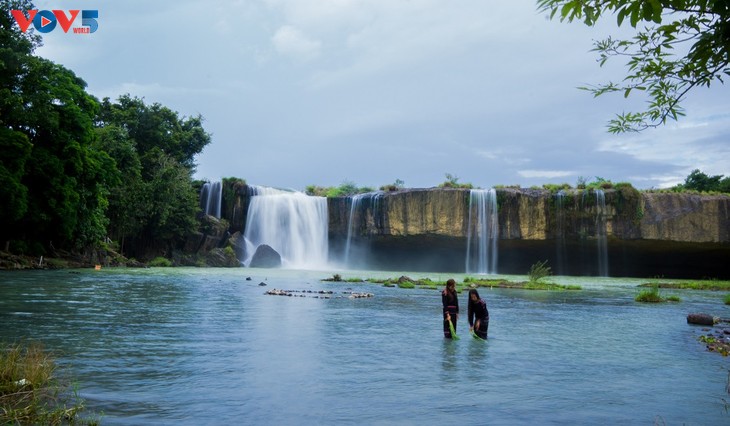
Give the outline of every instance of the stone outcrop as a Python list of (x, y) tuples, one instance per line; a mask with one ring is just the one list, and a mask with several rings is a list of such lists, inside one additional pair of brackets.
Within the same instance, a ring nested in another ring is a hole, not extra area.
[(707, 242), (718, 243), (730, 243), (730, 197), (723, 195), (717, 195), (709, 196), (692, 194), (646, 193), (642, 195), (642, 204), (643, 216), (640, 223), (641, 239), (648, 240), (661, 240), (703, 243)]
[(256, 268), (276, 268), (281, 267), (282, 262), (280, 254), (270, 246), (265, 244), (261, 244), (256, 249), (253, 255), (249, 266)]

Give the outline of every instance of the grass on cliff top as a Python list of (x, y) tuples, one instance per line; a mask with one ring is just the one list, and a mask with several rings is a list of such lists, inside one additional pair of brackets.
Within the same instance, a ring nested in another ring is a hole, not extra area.
[(694, 280), (690, 281), (670, 282), (649, 282), (640, 284), (639, 287), (653, 287), (673, 289), (709, 290), (714, 291), (730, 291), (730, 281), (714, 280)]
[[(456, 290), (460, 293), (471, 288), (485, 287), (492, 288), (504, 288), (534, 290), (581, 290), (582, 287), (575, 285), (563, 285), (546, 282), (537, 282), (533, 281), (521, 282), (510, 281), (503, 279), (495, 279), (466, 277), (463, 282), (457, 282), (456, 286)], [(356, 278), (343, 279), (338, 273), (333, 276), (322, 281), (339, 282), (368, 282), (382, 285), (387, 287), (412, 288), (440, 289), (445, 287), (447, 281), (435, 281), (428, 278), (420, 279), (415, 279), (405, 276), (394, 278), (380, 279), (370, 278), (366, 279)]]

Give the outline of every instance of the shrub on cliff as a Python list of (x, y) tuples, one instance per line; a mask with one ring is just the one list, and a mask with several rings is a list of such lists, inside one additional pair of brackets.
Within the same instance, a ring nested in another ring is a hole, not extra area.
[(475, 187), (470, 183), (458, 183), (459, 178), (456, 176), (449, 173), (444, 174), (447, 180), (437, 186), (443, 188), (455, 188), (472, 189)]
[(373, 192), (375, 190), (370, 187), (357, 187), (352, 181), (344, 181), (339, 187), (322, 187), (314, 185), (308, 185), (305, 189), (305, 194), (312, 196), (329, 197), (327, 198), (340, 197), (345, 197), (363, 193)]

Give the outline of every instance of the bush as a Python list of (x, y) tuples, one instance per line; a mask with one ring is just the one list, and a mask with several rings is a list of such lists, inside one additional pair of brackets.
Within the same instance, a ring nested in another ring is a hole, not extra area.
[(48, 425), (71, 424), (96, 425), (98, 420), (81, 418), (80, 414), (84, 409), (83, 400), (74, 392), (70, 391), (70, 386), (59, 381), (55, 361), (45, 352), (40, 344), (32, 344), (25, 347), (18, 345), (8, 345), (0, 346), (0, 424), (41, 424)]
[(547, 264), (547, 260), (535, 263), (531, 267), (528, 273), (529, 281), (531, 283), (538, 283), (542, 279), (550, 275), (551, 275), (551, 268)]
[(163, 257), (156, 257), (148, 263), (148, 266), (153, 267), (170, 267), (172, 266), (172, 262), (170, 260)]
[(405, 182), (400, 179), (396, 179), (394, 183), (381, 186), (379, 189), (382, 191), (393, 192), (404, 189), (404, 183)]
[(651, 288), (643, 290), (635, 297), (635, 301), (639, 302), (650, 303), (660, 303), (666, 301), (660, 294), (658, 285), (653, 285)]
[(572, 189), (570, 185), (567, 183), (563, 183), (561, 184), (544, 184), (541, 188), (548, 190), (552, 193), (556, 193), (562, 190), (568, 190)]
[(445, 188), (453, 188), (474, 189), (473, 185), (470, 183), (466, 183), (462, 184), (458, 183), (459, 178), (456, 176), (449, 173), (445, 173), (446, 181), (438, 185), (438, 187)]

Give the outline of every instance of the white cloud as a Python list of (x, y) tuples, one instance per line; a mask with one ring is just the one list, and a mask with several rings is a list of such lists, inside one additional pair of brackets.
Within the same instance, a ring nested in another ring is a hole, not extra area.
[(521, 177), (528, 178), (541, 178), (550, 179), (570, 176), (574, 174), (574, 172), (568, 171), (539, 170), (538, 170), (522, 170), (517, 172)]
[(278, 28), (272, 39), (275, 49), (282, 54), (292, 56), (299, 59), (312, 59), (319, 55), (321, 47), (321, 42), (310, 38), (296, 28), (288, 25)]
[[(730, 85), (695, 91), (684, 105), (688, 115), (662, 128), (635, 135), (608, 136), (604, 122), (622, 109), (643, 108), (643, 99), (605, 96), (594, 99), (575, 86), (623, 78), (624, 68), (620, 60), (599, 68), (591, 51), (592, 41), (616, 33), (615, 20), (594, 27), (550, 21), (536, 12), (535, 2), (505, 2), (426, 0), (234, 0), (215, 5), (199, 0), (160, 0), (146, 13), (139, 13), (147, 4), (144, 0), (103, 1), (99, 4), (100, 30), (85, 38), (60, 33), (45, 35), (46, 45), (38, 53), (70, 68), (88, 83), (93, 96), (115, 98), (124, 93), (158, 102), (185, 115), (201, 113), (213, 141), (198, 158), (200, 176), (239, 176), (266, 185), (293, 187), (303, 182), (324, 185), (350, 180), (373, 187), (399, 178), (416, 187), (438, 184), (447, 170), (479, 185), (506, 183), (527, 186), (583, 175), (633, 181), (638, 187), (666, 186), (682, 180), (695, 167), (709, 174), (730, 174), (730, 118), (727, 107)], [(69, 7), (84, 0), (70, 0)]]

